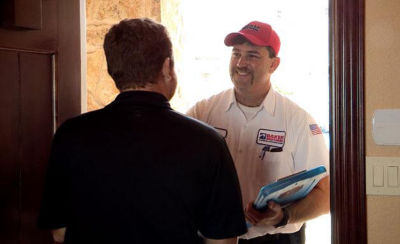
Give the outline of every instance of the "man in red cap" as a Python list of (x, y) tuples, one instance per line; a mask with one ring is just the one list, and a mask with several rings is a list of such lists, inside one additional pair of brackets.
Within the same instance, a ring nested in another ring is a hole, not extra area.
[(253, 21), (246, 25), (238, 32), (231, 33), (225, 37), (225, 45), (232, 46), (232, 51), (230, 63), (230, 74), (234, 87), (199, 102), (189, 110), (188, 114), (211, 125), (224, 136), (234, 160), (239, 178), (247, 221), (252, 224), (247, 234), (241, 236), (239, 243), (305, 243), (304, 222), (308, 220), (329, 212), (329, 175), (323, 178), (306, 197), (288, 206), (281, 206), (273, 201), (269, 201), (267, 210), (259, 211), (253, 208), (253, 202), (262, 186), (274, 182), (278, 179), (300, 171), (322, 165), (329, 169), (329, 153), (320, 129), (313, 118), (305, 111), (293, 102), (273, 89), (271, 85), (270, 78), (281, 62), (278, 56), (281, 44), (279, 37), (269, 24)]

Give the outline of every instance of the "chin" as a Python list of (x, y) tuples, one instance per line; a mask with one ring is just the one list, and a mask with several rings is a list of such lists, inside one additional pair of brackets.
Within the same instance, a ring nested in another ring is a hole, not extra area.
[(249, 87), (253, 84), (253, 80), (251, 79), (235, 79), (234, 78), (233, 83), (235, 86), (235, 87), (240, 88), (245, 88)]

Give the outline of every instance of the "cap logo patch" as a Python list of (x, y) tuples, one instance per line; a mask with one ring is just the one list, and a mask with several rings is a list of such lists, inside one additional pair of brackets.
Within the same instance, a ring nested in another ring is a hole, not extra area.
[(243, 30), (250, 29), (250, 30), (257, 31), (258, 32), (260, 28), (261, 27), (251, 24), (249, 24), (247, 25), (241, 29)]

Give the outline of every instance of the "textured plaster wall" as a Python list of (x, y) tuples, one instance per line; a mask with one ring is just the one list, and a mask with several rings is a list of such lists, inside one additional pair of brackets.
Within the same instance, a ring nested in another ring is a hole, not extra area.
[(87, 0), (86, 4), (87, 40), (87, 103), (88, 111), (94, 110), (103, 107), (114, 99), (118, 92), (110, 76), (108, 75), (104, 53), (102, 48), (104, 36), (110, 27), (114, 24), (125, 18), (148, 17), (161, 22), (160, 0)]
[[(399, 97), (400, 89), (400, 84), (399, 80), (400, 74), (400, 41), (400, 14), (400, 1), (396, 0), (366, 0), (365, 59), (365, 72), (366, 78), (365, 87), (366, 119), (365, 123), (366, 127), (366, 152), (367, 156), (389, 157), (400, 157), (400, 146), (379, 146), (374, 143), (372, 136), (372, 119), (374, 110), (378, 109), (395, 108), (400, 108), (400, 101)], [(400, 243), (400, 196), (367, 196), (367, 208), (368, 244), (396, 244)]]
[(185, 103), (182, 92), (180, 84), (180, 80), (182, 67), (182, 63), (183, 57), (182, 57), (184, 45), (183, 43), (184, 33), (183, 34), (184, 26), (182, 4), (182, 0), (161, 0), (161, 23), (165, 25), (168, 30), (171, 40), (173, 44), (173, 53), (175, 62), (175, 70), (177, 74), (178, 81), (178, 85), (174, 96), (170, 102), (172, 107), (177, 110), (182, 112), (186, 111)]

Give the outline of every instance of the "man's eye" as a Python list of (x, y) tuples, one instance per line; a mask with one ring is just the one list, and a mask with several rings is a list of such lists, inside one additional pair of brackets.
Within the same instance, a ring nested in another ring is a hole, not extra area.
[(237, 57), (241, 56), (240, 55), (239, 53), (232, 53), (232, 56)]

